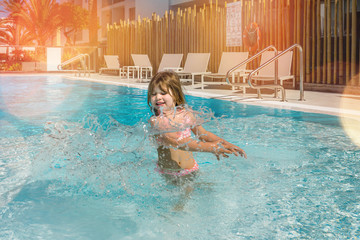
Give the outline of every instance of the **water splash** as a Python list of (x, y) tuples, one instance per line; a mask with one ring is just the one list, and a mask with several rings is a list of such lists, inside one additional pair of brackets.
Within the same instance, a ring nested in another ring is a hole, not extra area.
[(33, 171), (35, 180), (61, 180), (62, 184), (71, 185), (76, 185), (77, 191), (92, 191), (99, 193), (122, 190), (127, 190), (128, 180), (129, 176), (128, 172), (136, 172), (139, 165), (143, 166), (148, 158), (146, 156), (150, 146), (148, 138), (148, 128), (147, 124), (141, 121), (134, 126), (126, 126), (121, 124), (111, 117), (101, 118), (91, 115), (89, 115), (80, 122), (71, 122), (63, 121), (46, 123), (45, 130), (42, 140), (42, 148), (33, 164)]
[[(71, 194), (82, 192), (89, 194), (133, 194), (138, 193), (143, 196), (154, 194), (150, 192), (155, 188), (164, 185), (160, 177), (154, 173), (155, 162), (157, 158), (156, 143), (153, 139), (154, 134), (159, 134), (158, 129), (151, 128), (149, 122), (141, 120), (133, 126), (121, 124), (110, 116), (101, 116), (87, 115), (82, 121), (76, 122), (63, 121), (53, 122), (47, 122), (44, 127), (45, 132), (42, 137), (41, 148), (32, 164), (33, 181), (54, 181), (50, 191), (55, 192), (60, 188), (70, 190)], [(197, 111), (191, 110), (194, 119), (191, 126), (205, 123), (217, 119), (209, 108), (203, 108)], [(170, 129), (165, 131), (179, 131), (177, 123)]]
[(169, 132), (176, 132), (185, 130), (187, 128), (191, 128), (200, 125), (202, 125), (213, 120), (217, 120), (218, 119), (214, 116), (214, 112), (210, 108), (204, 107), (199, 108), (199, 110), (195, 110), (186, 104), (185, 105), (181, 105), (165, 113), (163, 108), (157, 111), (154, 111), (154, 116), (158, 116), (156, 118), (154, 117), (151, 118), (152, 126), (151, 130), (151, 134), (159, 134)]
[[(0, 135), (4, 137), (0, 138), (0, 207), (4, 206), (14, 198), (18, 193), (27, 181), (31, 174), (30, 172), (31, 154), (29, 154), (33, 149), (31, 142), (32, 137), (24, 138), (20, 132), (9, 122), (4, 121), (0, 121), (0, 126), (7, 126), (0, 129)], [(6, 137), (7, 136), (13, 136), (11, 137)]]

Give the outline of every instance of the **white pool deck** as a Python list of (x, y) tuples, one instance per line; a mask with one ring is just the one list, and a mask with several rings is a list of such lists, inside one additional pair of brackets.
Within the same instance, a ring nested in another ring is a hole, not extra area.
[[(255, 91), (253, 90), (248, 93), (244, 94), (239, 90), (232, 90), (227, 86), (216, 86), (214, 85), (201, 91), (199, 83), (193, 86), (189, 84), (190, 85), (183, 85), (186, 94), (207, 98), (213, 98), (227, 100), (247, 104), (286, 109), (296, 110), (300, 111), (321, 113), (346, 117), (350, 117), (360, 121), (360, 95), (355, 95), (335, 93), (331, 93), (312, 91), (304, 91), (304, 95), (305, 101), (299, 101), (300, 95), (300, 90), (286, 89), (286, 95), (287, 101), (283, 102), (280, 98), (274, 98), (274, 94), (268, 93), (262, 93), (262, 99), (258, 99)], [(142, 81), (131, 79), (122, 79), (118, 76), (93, 74), (89, 77), (74, 77), (74, 74), (68, 74), (67, 77), (73, 79), (90, 81), (108, 84), (119, 85), (144, 89), (147, 89), (149, 81)]]

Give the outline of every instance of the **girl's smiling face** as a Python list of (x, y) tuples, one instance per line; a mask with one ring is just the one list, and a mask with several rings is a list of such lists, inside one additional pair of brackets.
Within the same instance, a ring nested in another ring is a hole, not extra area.
[(151, 104), (155, 109), (159, 109), (162, 108), (163, 110), (167, 110), (175, 107), (175, 103), (173, 97), (171, 96), (171, 92), (169, 93), (164, 91), (159, 88), (159, 86), (156, 86), (151, 94)]

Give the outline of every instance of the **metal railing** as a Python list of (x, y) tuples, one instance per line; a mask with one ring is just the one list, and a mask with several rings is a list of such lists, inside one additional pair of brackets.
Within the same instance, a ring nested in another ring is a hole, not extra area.
[[(252, 88), (257, 89), (258, 98), (261, 98), (260, 87), (242, 83), (238, 84), (236, 84), (230, 83), (229, 78), (230, 74), (242, 66), (254, 60), (262, 55), (262, 53), (263, 53), (271, 49), (274, 51), (275, 55), (277, 55), (277, 51), (278, 52), (275, 46), (271, 45), (268, 46), (257, 53), (256, 54), (240, 63), (229, 70), (226, 75), (226, 79), (227, 83), (233, 86), (238, 86), (245, 87), (246, 84)], [(278, 74), (278, 61), (275, 61), (275, 77), (277, 80)], [(276, 91), (275, 91), (276, 93), (278, 92)]]
[[(286, 95), (285, 90), (283, 86), (277, 83), (278, 77), (278, 59), (286, 53), (294, 49), (294, 48), (298, 48), (300, 53), (300, 97), (299, 101), (305, 101), (304, 97), (303, 74), (303, 52), (302, 47), (298, 44), (294, 44), (280, 53), (281, 54), (277, 54), (277, 49), (272, 45), (265, 48), (250, 58), (242, 62), (231, 69), (227, 72), (226, 76), (226, 80), (228, 84), (233, 85), (228, 79), (231, 73), (237, 69), (241, 66), (253, 60), (258, 57), (264, 52), (270, 49), (274, 49), (275, 53), (275, 56), (248, 74), (248, 80), (247, 82), (250, 87), (257, 90), (259, 99), (261, 96), (260, 89), (265, 88), (275, 88), (275, 96), (277, 96), (277, 89), (280, 88), (282, 92), (282, 101), (286, 101)], [(251, 81), (251, 77), (257, 72), (261, 69), (270, 64), (275, 61), (275, 78), (274, 84), (268, 85), (253, 85)]]
[(81, 75), (81, 72), (83, 72), (85, 78), (87, 74), (89, 76), (90, 76), (90, 72), (89, 68), (90, 64), (90, 58), (89, 54), (80, 54), (70, 59), (65, 61), (58, 65), (58, 70), (62, 70), (62, 67), (75, 62), (80, 61), (80, 62), (82, 69), (78, 69), (78, 71), (74, 73), (76, 77), (78, 72), (80, 78)]

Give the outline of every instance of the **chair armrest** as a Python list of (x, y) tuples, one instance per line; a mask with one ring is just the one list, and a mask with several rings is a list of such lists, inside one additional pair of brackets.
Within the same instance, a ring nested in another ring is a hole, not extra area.
[(140, 68), (139, 66), (123, 66), (124, 69), (132, 70), (135, 69), (136, 70)]
[[(150, 69), (152, 71), (152, 67), (151, 66), (147, 66), (147, 67), (139, 67), (140, 69)], [(138, 66), (137, 66), (138, 67)]]
[(171, 70), (175, 72), (179, 72), (183, 70), (183, 68), (181, 67), (167, 67), (162, 70), (167, 71)]

